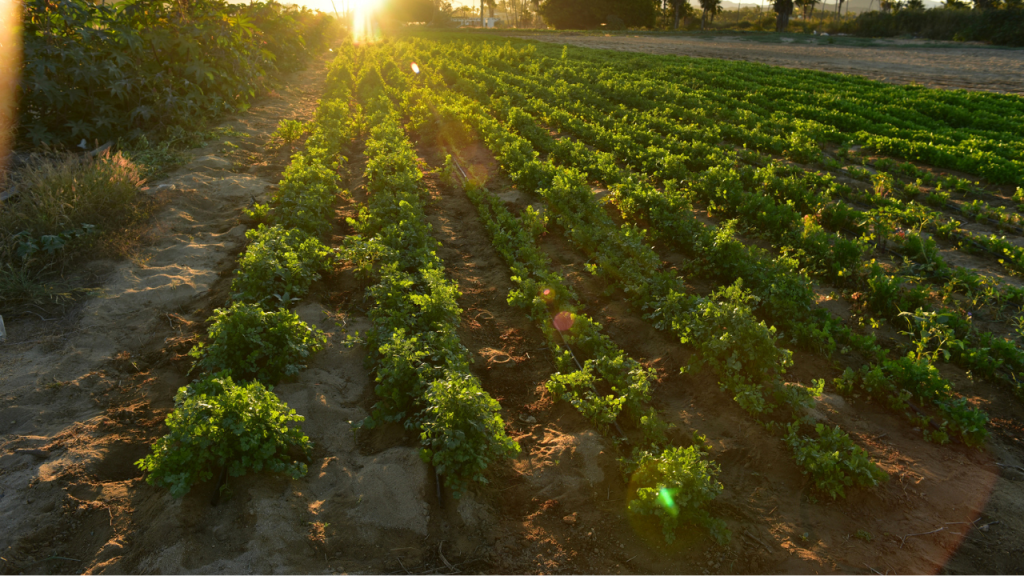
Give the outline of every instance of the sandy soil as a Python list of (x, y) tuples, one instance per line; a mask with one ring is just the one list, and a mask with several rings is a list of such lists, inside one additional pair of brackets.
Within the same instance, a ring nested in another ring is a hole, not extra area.
[(831, 45), (819, 37), (808, 36), (791, 42), (773, 43), (747, 40), (739, 36), (687, 37), (667, 37), (612, 35), (604, 36), (564, 33), (521, 36), (525, 39), (584, 47), (657, 54), (671, 54), (695, 57), (743, 60), (792, 68), (803, 68), (857, 75), (897, 84), (917, 83), (934, 88), (975, 90), (1024, 94), (1024, 50), (995, 48), (936, 42), (926, 44), (891, 41), (880, 41), (870, 46), (853, 46)]

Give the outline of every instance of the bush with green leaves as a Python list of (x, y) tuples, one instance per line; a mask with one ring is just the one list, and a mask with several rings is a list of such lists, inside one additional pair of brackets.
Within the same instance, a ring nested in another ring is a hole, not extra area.
[(647, 451), (639, 451), (634, 454), (635, 470), (632, 477), (632, 484), (637, 487), (635, 494), (628, 504), (629, 513), (641, 515), (652, 515), (660, 518), (665, 539), (670, 543), (675, 540), (675, 530), (681, 521), (701, 525), (708, 529), (714, 539), (721, 544), (728, 543), (731, 534), (723, 521), (710, 515), (703, 507), (722, 492), (724, 486), (715, 478), (720, 471), (717, 464), (704, 458), (706, 454), (698, 444), (687, 447), (671, 447), (658, 454)]
[(235, 302), (231, 307), (214, 310), (207, 342), (198, 342), (189, 354), (196, 359), (196, 367), (212, 372), (228, 370), (237, 378), (255, 378), (269, 385), (275, 384), (283, 378), (297, 374), (305, 366), (304, 362), (314, 353), (322, 349), (327, 340), (323, 332), (302, 322), (297, 315), (284, 308), (269, 312), (254, 304)]
[(857, 485), (862, 487), (875, 486), (888, 480), (888, 474), (872, 462), (866, 451), (855, 444), (846, 432), (837, 427), (830, 427), (820, 423), (815, 426), (816, 439), (801, 435), (798, 422), (794, 422), (788, 426), (786, 441), (794, 451), (796, 462), (802, 466), (804, 474), (809, 474), (818, 489), (835, 499), (845, 496), (845, 488)]
[(490, 462), (517, 456), (519, 445), (504, 433), (504, 422), (501, 416), (499, 403), (484, 391), (476, 377), (466, 373), (448, 373), (444, 379), (435, 380), (428, 385), (425, 395), (427, 407), (421, 434), (424, 459), (434, 466), (438, 473), (447, 475), (451, 480), (448, 484), (453, 490), (454, 497), (459, 498), (471, 481), (487, 483), (483, 473)]
[(279, 226), (268, 227), (261, 225), (256, 229), (246, 231), (246, 237), (250, 242), (239, 259), (236, 277), (231, 285), (232, 297), (237, 301), (262, 305), (287, 306), (307, 293), (311, 284), (319, 278), (321, 273), (329, 270), (333, 261), (333, 251), (318, 240), (299, 230), (287, 230)]
[(330, 229), (332, 210), (338, 190), (338, 177), (332, 168), (324, 164), (323, 159), (308, 151), (293, 155), (292, 161), (284, 172), (280, 187), (273, 199), (275, 206), (275, 223), (287, 228), (299, 229), (311, 235), (320, 235)]
[(292, 119), (283, 119), (279, 121), (278, 127), (270, 138), (279, 138), (285, 142), (290, 143), (299, 139), (309, 131), (309, 126), (303, 122)]
[[(499, 404), (482, 389), (479, 379), (469, 374), (470, 352), (460, 342), (457, 331), (461, 314), (458, 284), (445, 276), (444, 262), (437, 256), (438, 241), (431, 236), (431, 227), (425, 216), (421, 176), (414, 152), (390, 100), (381, 95), (368, 102), (370, 133), (366, 144), (368, 201), (357, 220), (350, 221), (361, 234), (347, 238), (341, 254), (355, 262), (360, 275), (367, 275), (376, 281), (365, 293), (373, 305), (368, 312), (374, 325), (365, 339), (375, 371), (375, 391), (379, 400), (361, 426), (370, 428), (384, 422), (399, 422), (408, 428), (421, 430), (422, 458), (434, 465), (458, 498), (470, 481), (484, 481), (483, 472), (493, 460), (515, 456), (520, 446), (506, 435)], [(367, 83), (364, 87), (369, 93), (384, 88), (378, 83)]]
[(153, 0), (129, 0), (115, 4), (96, 3), (85, 0), (27, 0), (24, 7), (24, 71), (18, 87), (20, 139), (36, 144), (77, 144), (79, 140), (133, 138), (147, 131), (181, 125), (192, 126), (221, 113), (244, 110), (257, 94), (270, 88), (275, 72), (296, 69), (318, 51), (335, 25), (333, 17), (304, 8), (287, 7), (274, 1), (233, 4), (219, 0), (198, 0), (176, 3)]
[(700, 360), (709, 364), (721, 378), (720, 385), (735, 395), (735, 399), (745, 410), (755, 415), (772, 411), (775, 407), (774, 398), (781, 382), (780, 377), (792, 363), (790, 351), (776, 346), (776, 331), (754, 317), (751, 307), (758, 299), (742, 288), (741, 281), (713, 292), (708, 297), (695, 300), (692, 311), (676, 320), (682, 343), (690, 342), (701, 351)]
[(154, 443), (152, 453), (136, 462), (136, 466), (147, 473), (147, 483), (168, 488), (173, 496), (179, 498), (187, 494), (194, 484), (211, 479), (215, 473), (223, 470), (231, 477), (264, 470), (298, 478), (306, 475), (307, 465), (292, 456), (298, 452), (305, 454), (312, 448), (310, 441), (295, 424), (305, 420), (258, 382), (237, 383), (225, 372), (206, 377), (180, 389), (175, 398), (175, 408), (165, 421), (171, 432)]

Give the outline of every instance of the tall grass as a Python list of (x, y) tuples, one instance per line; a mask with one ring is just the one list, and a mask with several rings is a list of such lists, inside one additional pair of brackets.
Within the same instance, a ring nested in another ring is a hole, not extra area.
[(127, 231), (128, 227), (148, 216), (150, 201), (139, 197), (138, 189), (143, 183), (137, 165), (119, 153), (83, 164), (78, 157), (67, 155), (45, 158), (34, 158), (28, 167), (19, 172), (16, 185), (19, 193), (0, 206), (0, 311), (9, 312), (28, 303), (41, 305), (67, 299), (69, 289), (59, 280), (65, 265), (76, 256), (92, 256), (88, 252), (100, 241)]

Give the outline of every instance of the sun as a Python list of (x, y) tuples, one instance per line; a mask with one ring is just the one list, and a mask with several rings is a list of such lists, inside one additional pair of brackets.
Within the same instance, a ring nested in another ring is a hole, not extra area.
[(358, 43), (371, 43), (375, 41), (379, 35), (379, 28), (376, 24), (373, 17), (374, 13), (379, 6), (381, 0), (354, 0), (353, 18), (352, 22), (353, 42)]

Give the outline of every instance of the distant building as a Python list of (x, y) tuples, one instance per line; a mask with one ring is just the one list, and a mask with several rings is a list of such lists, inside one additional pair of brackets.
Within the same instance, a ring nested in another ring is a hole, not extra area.
[[(471, 27), (479, 27), (481, 24), (481, 20), (479, 16), (473, 17), (455, 17), (453, 16), (451, 20), (460, 26)], [(502, 21), (497, 17), (488, 17), (484, 19), (484, 28), (493, 28)]]

